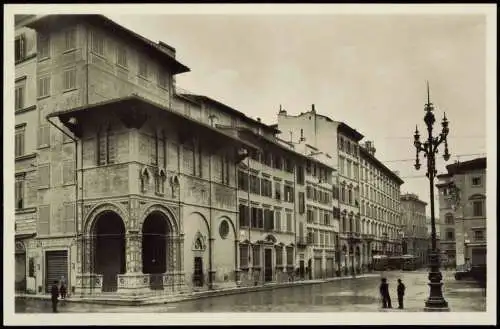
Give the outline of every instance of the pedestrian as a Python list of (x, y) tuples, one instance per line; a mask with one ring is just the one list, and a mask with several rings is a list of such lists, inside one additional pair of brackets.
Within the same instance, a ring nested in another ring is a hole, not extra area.
[(64, 276), (62, 276), (60, 282), (60, 291), (61, 299), (65, 299), (66, 297), (67, 290), (66, 281)]
[(405, 285), (403, 284), (401, 279), (398, 279), (397, 293), (398, 299), (399, 309), (404, 309), (403, 302), (405, 291)]
[(389, 286), (387, 282), (386, 278), (382, 278), (381, 281), (380, 288), (380, 292), (382, 299), (382, 308), (392, 308), (392, 306), (389, 291)]
[(51, 297), (53, 313), (57, 313), (57, 305), (58, 301), (59, 293), (58, 283), (57, 280), (54, 280), (53, 285), (51, 289)]

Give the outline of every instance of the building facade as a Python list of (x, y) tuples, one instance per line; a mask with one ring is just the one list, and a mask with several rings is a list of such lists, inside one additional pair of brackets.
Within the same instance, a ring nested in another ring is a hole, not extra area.
[(153, 293), (168, 294), (226, 286), (258, 284), (296, 279), (333, 277), (339, 226), (334, 214), (336, 177), (333, 163), (326, 157), (306, 151), (305, 143), (291, 143), (278, 138), (278, 130), (206, 96), (177, 92), (174, 76), (190, 70), (176, 59), (175, 49), (162, 42), (152, 42), (100, 15), (49, 15), (16, 19), (16, 109), (16, 286), (19, 290), (42, 294), (48, 293), (52, 283), (64, 277), (70, 294), (95, 295), (106, 293), (129, 295)]
[[(333, 167), (338, 169), (337, 180), (334, 184), (334, 194), (338, 196), (339, 207), (334, 208), (334, 215), (338, 212), (340, 219), (338, 241), (336, 249), (340, 272), (344, 274), (359, 273), (369, 268), (372, 262), (373, 251), (382, 250), (382, 245), (388, 244), (392, 251), (398, 243), (397, 224), (400, 220), (399, 211), (399, 198), (394, 199), (394, 196), (399, 196), (400, 185), (404, 182), (398, 177), (390, 172), (370, 153), (360, 149), (359, 143), (364, 136), (343, 122), (338, 122), (317, 113), (313, 104), (311, 111), (296, 116), (290, 115), (284, 110), (279, 110), (277, 127), (284, 134), (303, 140), (316, 149), (330, 154)], [(387, 177), (387, 185), (392, 185), (393, 189), (392, 205), (382, 206), (381, 198), (376, 200), (374, 185), (382, 190), (382, 171)], [(363, 215), (361, 211), (363, 198), (367, 205)], [(360, 193), (363, 185), (363, 194)], [(370, 188), (373, 194), (369, 195)]]
[(402, 250), (403, 254), (409, 254), (417, 257), (419, 265), (425, 265), (427, 263), (429, 248), (429, 237), (427, 224), (426, 209), (427, 203), (419, 199), (416, 194), (408, 193), (400, 196), (402, 213), (403, 229), (404, 234)]
[(373, 242), (368, 249), (367, 256), (371, 258), (375, 254), (391, 255), (400, 255), (402, 252), (402, 238), (400, 208), (400, 187), (404, 182), (396, 173), (392, 171), (379, 161), (375, 156), (375, 148), (372, 142), (368, 141), (360, 148), (361, 162), (360, 172), (361, 200), (362, 231), (373, 236)]
[(438, 186), (440, 197), (440, 201), (443, 200), (444, 205), (440, 207), (440, 218), (444, 223), (441, 233), (441, 244), (451, 242), (446, 250), (453, 250), (453, 263), (449, 262), (459, 268), (466, 266), (486, 266), (486, 236), (487, 228), (486, 205), (486, 158), (478, 158), (469, 161), (457, 162), (446, 167), (447, 173), (437, 176), (440, 180)]

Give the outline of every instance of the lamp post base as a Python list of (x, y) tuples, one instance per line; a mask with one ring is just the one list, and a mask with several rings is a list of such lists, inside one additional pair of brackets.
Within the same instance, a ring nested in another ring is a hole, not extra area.
[(430, 255), (430, 263), (431, 263), (429, 275), (429, 281), (430, 293), (429, 297), (425, 303), (424, 311), (431, 312), (449, 312), (448, 302), (444, 298), (442, 292), (442, 275), (439, 269), (439, 254), (434, 250)]

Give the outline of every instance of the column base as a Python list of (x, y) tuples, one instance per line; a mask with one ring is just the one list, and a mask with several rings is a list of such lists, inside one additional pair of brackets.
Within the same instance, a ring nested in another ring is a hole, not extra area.
[(118, 284), (118, 288), (117, 292), (120, 294), (129, 295), (138, 295), (146, 293), (150, 291), (150, 275), (138, 272), (134, 273), (126, 273), (117, 275)]
[(81, 296), (97, 294), (102, 292), (103, 275), (94, 273), (82, 273), (76, 275), (75, 295), (79, 295)]

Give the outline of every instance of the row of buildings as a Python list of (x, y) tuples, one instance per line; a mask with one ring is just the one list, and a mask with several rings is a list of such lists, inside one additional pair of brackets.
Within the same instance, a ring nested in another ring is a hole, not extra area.
[(122, 295), (162, 291), (168, 294), (191, 290), (237, 285), (250, 285), (304, 278), (320, 278), (364, 272), (370, 269), (373, 254), (397, 254), (402, 252), (403, 223), (400, 211), (400, 188), (404, 181), (376, 158), (373, 142), (362, 142), (364, 136), (348, 125), (317, 113), (314, 107), (294, 117), (281, 108), (275, 125), (267, 125), (210, 97), (179, 91), (175, 83), (175, 76), (190, 70), (176, 58), (175, 49), (162, 42), (154, 43), (100, 15), (17, 15), (16, 19), (15, 56), (15, 214), (16, 248), (15, 265), (17, 289), (39, 294), (45, 294), (54, 280), (66, 277), (70, 293), (89, 294), (115, 293)]
[(439, 220), (441, 228), (440, 237), (440, 247), (442, 255), (442, 262), (447, 265), (461, 269), (472, 266), (485, 266), (487, 257), (486, 246), (487, 242), (486, 189), (486, 157), (456, 163), (446, 166), (447, 172), (437, 176), (439, 180), (437, 186), (439, 193)]

